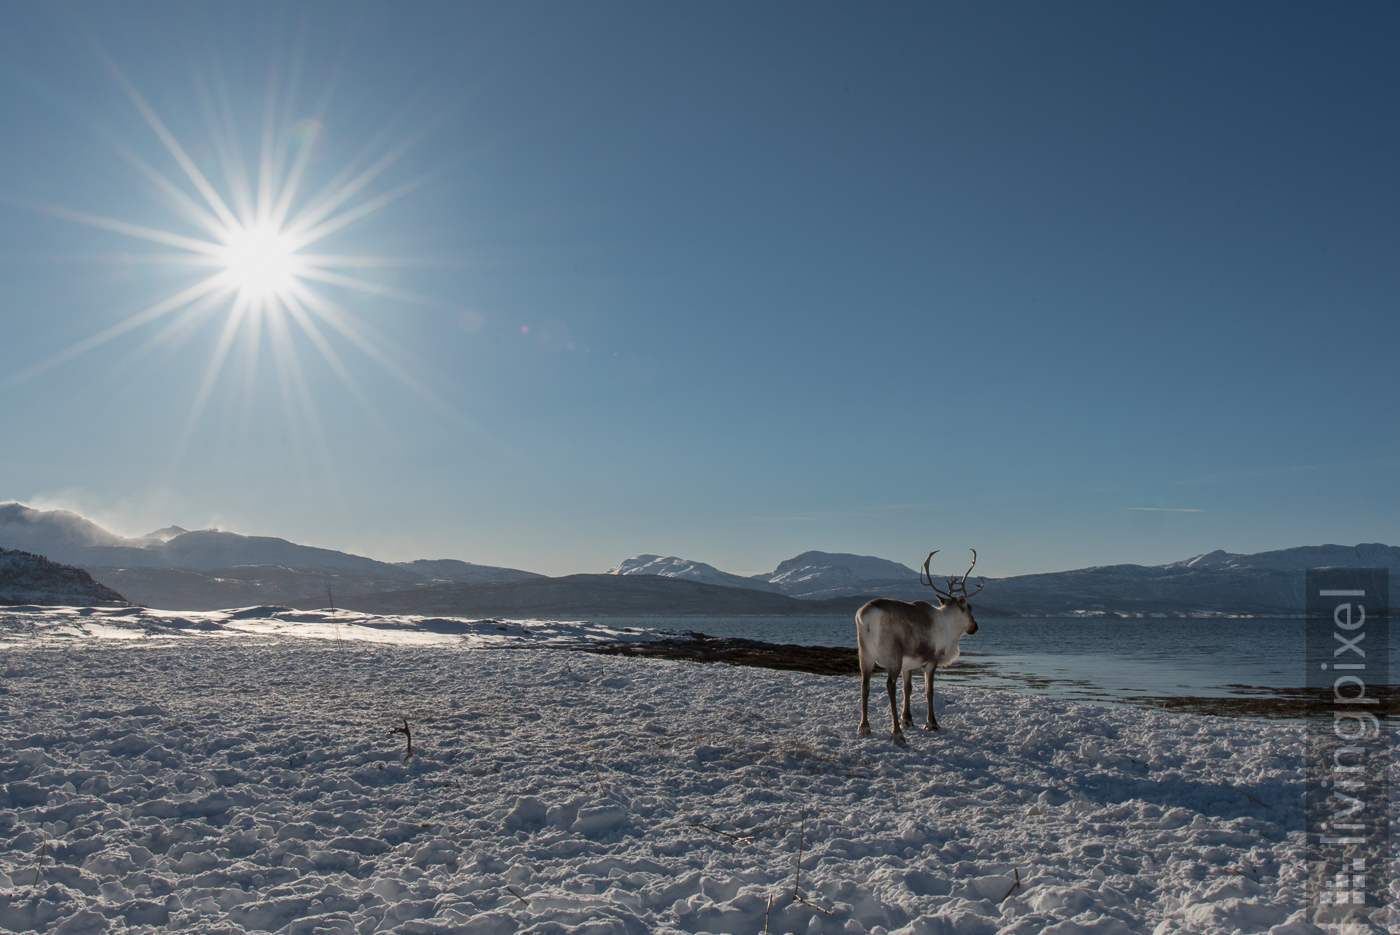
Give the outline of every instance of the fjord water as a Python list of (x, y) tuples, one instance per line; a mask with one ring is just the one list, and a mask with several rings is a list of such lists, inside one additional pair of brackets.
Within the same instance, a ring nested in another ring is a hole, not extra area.
[[(978, 616), (979, 632), (961, 639), (962, 660), (937, 676), (942, 681), (1046, 694), (1066, 699), (1102, 700), (1141, 695), (1222, 697), (1250, 693), (1250, 689), (1290, 689), (1304, 686), (1304, 620), (1297, 618), (1251, 618), (1241, 619), (999, 618)], [(848, 617), (825, 616), (805, 618), (765, 617), (698, 617), (637, 619), (636, 625), (684, 632), (695, 631), (719, 638), (740, 637), (768, 642), (820, 646), (855, 646), (854, 620)], [(1397, 658), (1397, 631), (1393, 628), (1391, 659)]]

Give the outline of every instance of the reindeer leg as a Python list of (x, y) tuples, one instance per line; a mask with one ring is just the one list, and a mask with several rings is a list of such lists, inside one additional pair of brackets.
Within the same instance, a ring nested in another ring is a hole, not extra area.
[(868, 722), (867, 711), (871, 672), (866, 670), (862, 666), (861, 679), (861, 717), (857, 732), (857, 736), (867, 736), (872, 733)]
[(889, 669), (887, 680), (887, 685), (893, 728), (891, 738), (892, 742), (899, 746), (907, 746), (907, 742), (902, 734), (896, 694), (898, 679), (898, 668)]
[(925, 668), (925, 692), (928, 714), (924, 729), (930, 731), (938, 730), (939, 726), (936, 721), (933, 694), (936, 665), (931, 664)]
[(905, 670), (903, 673), (903, 699), (902, 726), (912, 726), (913, 722), (910, 703), (912, 676), (912, 670)]

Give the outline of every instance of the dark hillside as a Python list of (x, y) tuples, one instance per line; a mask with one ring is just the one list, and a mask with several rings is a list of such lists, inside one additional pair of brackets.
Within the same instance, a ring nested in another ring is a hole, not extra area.
[(121, 594), (97, 582), (83, 569), (50, 561), (45, 557), (22, 551), (0, 549), (0, 605), (124, 606), (129, 603)]
[[(472, 616), (541, 616), (561, 618), (593, 617), (779, 615), (785, 616), (852, 615), (868, 596), (841, 597), (824, 600), (801, 600), (778, 594), (659, 576), (574, 575), (557, 578), (542, 578), (502, 584), (476, 585), (446, 585), (337, 598), (337, 602), (346, 608), (370, 613)], [(324, 606), (324, 600), (304, 600), (293, 604), (304, 608)]]

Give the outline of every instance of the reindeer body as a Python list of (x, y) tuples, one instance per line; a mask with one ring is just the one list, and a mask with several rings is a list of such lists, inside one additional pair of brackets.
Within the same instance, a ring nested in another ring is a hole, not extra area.
[(901, 746), (906, 745), (896, 698), (896, 683), (902, 673), (904, 697), (902, 726), (912, 726), (911, 702), (912, 670), (924, 670), (927, 717), (924, 730), (939, 730), (934, 711), (933, 684), (936, 668), (952, 664), (960, 655), (959, 640), (962, 635), (976, 632), (977, 624), (968, 605), (965, 587), (957, 594), (950, 578), (949, 592), (945, 592), (932, 585), (941, 600), (937, 606), (925, 601), (907, 602), (883, 598), (872, 599), (858, 610), (856, 616), (858, 649), (861, 674), (861, 718), (857, 735), (869, 735), (868, 700), (871, 674), (877, 666), (886, 669), (892, 722), (891, 741)]

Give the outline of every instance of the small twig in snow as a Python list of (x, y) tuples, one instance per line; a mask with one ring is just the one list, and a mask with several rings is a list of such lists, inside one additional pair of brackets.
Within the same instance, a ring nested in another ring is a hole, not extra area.
[(513, 887), (507, 886), (506, 889), (514, 896), (528, 907), (530, 902), (516, 891)]
[[(738, 834), (729, 832), (705, 823), (695, 822), (687, 822), (685, 826), (700, 828), (740, 841), (751, 841), (766, 832), (784, 827), (788, 827), (795, 822), (788, 821), (786, 822), (778, 822), (760, 827), (747, 834)], [(814, 817), (818, 814), (814, 808)]]
[(601, 774), (595, 760), (591, 764), (595, 772), (600, 789), (600, 794), (606, 796), (607, 794), (605, 785), (602, 779)]
[(771, 910), (772, 898), (772, 893), (770, 892), (768, 896), (767, 906), (765, 910), (765, 920), (764, 935), (768, 935), (769, 929), (769, 914)]
[(414, 754), (412, 746), (412, 736), (407, 717), (402, 717), (403, 727), (391, 729), (391, 733), (403, 733), (406, 738), (407, 750), (402, 760), (406, 763)]
[(793, 900), (797, 901), (801, 899), (800, 890), (800, 874), (805, 832), (805, 806), (800, 812), (799, 831), (799, 848), (797, 858), (795, 881)]
[(811, 902), (800, 893), (800, 876), (801, 864), (805, 834), (805, 806), (801, 812), (799, 823), (799, 847), (795, 879), (794, 892), (792, 899), (817, 910), (829, 916), (835, 915), (833, 912)]
[(686, 826), (704, 829), (738, 841), (748, 842), (752, 840), (755, 835), (740, 835), (725, 831), (707, 824), (695, 822), (689, 822)]
[(35, 877), (32, 886), (37, 888), (41, 873), (43, 862), (46, 856), (48, 841), (47, 834), (45, 834), (41, 851), (36, 867)]
[(1013, 884), (998, 902), (999, 905), (1012, 895), (1013, 892), (1022, 885), (1018, 869), (1013, 868), (1015, 876), (1015, 881)]
[(1238, 788), (1232, 787), (1233, 788), (1242, 795), (1261, 806), (1265, 806), (1264, 802), (1252, 795)]

